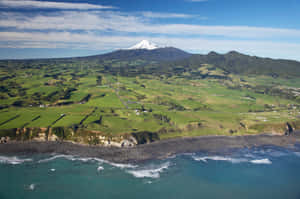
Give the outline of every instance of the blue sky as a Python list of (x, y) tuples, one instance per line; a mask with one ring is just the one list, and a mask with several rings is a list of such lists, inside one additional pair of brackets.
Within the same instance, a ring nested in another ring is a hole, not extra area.
[(300, 2), (295, 0), (169, 0), (57, 0), (0, 0), (0, 59), (25, 58), (65, 57), (90, 55), (108, 52), (122, 48), (127, 48), (144, 39), (149, 40), (162, 46), (173, 46), (194, 53), (206, 53), (213, 51), (224, 53), (233, 50), (252, 55), (265, 57), (280, 58), (300, 60)]

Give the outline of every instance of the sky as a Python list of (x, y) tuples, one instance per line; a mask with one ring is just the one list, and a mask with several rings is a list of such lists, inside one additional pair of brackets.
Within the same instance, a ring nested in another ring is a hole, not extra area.
[(145, 39), (162, 46), (172, 46), (193, 53), (205, 54), (211, 51), (225, 53), (234, 50), (242, 53), (264, 57), (291, 59), (300, 61), (300, 0), (295, 0), (0, 0), (0, 59), (17, 59), (83, 56), (106, 53), (119, 49), (128, 48)]

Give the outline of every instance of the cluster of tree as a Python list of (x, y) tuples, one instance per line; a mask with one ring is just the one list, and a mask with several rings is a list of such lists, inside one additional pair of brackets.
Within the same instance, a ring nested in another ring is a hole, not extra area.
[(99, 85), (103, 85), (103, 76), (102, 75), (98, 75), (96, 80), (96, 84)]
[(157, 119), (162, 123), (169, 123), (171, 120), (168, 116), (160, 114), (153, 114), (153, 117)]
[(180, 104), (176, 102), (172, 101), (166, 100), (160, 97), (158, 97), (155, 99), (155, 103), (159, 104), (160, 105), (168, 106), (169, 108), (169, 110), (183, 111), (187, 109), (186, 108)]
[(192, 68), (196, 68), (200, 66), (198, 65), (205, 64), (210, 64), (222, 69), (230, 73), (247, 75), (251, 74), (258, 75), (266, 75), (274, 77), (300, 77), (300, 62), (289, 60), (262, 58), (254, 56), (250, 56), (246, 55), (233, 51), (226, 54), (220, 54), (213, 52), (206, 55), (194, 55), (184, 60), (180, 60), (173, 64), (177, 65), (181, 65), (185, 67)]
[(26, 88), (23, 88), (20, 84), (13, 80), (9, 80), (7, 81), (3, 81), (0, 86), (0, 99), (9, 99), (7, 98), (12, 97), (25, 96), (26, 94)]

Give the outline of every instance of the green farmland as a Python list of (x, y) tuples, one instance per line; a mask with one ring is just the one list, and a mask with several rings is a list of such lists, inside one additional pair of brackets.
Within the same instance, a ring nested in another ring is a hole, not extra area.
[[(131, 67), (141, 62), (118, 62), (97, 64), (93, 65), (89, 62), (82, 62), (74, 61), (70, 63), (60, 63), (38, 64), (34, 62), (30, 65), (23, 63), (13, 63), (13, 67), (2, 67), (0, 72), (1, 84), (1, 92), (0, 129), (2, 133), (10, 129), (39, 128), (51, 128), (60, 127), (73, 129), (72, 136), (79, 137), (91, 133), (112, 137), (147, 131), (157, 133), (161, 139), (184, 136), (217, 135), (233, 135), (254, 134), (267, 132), (280, 133), (285, 132), (285, 123), (289, 122), (294, 128), (298, 128), (300, 119), (300, 99), (299, 95), (300, 81), (297, 77), (279, 77), (275, 79), (267, 75), (246, 75), (229, 73), (212, 65), (204, 64), (181, 73), (163, 72), (159, 75), (151, 74), (146, 70), (153, 70), (151, 65), (144, 68), (145, 72), (136, 71), (131, 75), (133, 70), (123, 71), (122, 66)], [(111, 64), (111, 68), (102, 69), (106, 64)]]

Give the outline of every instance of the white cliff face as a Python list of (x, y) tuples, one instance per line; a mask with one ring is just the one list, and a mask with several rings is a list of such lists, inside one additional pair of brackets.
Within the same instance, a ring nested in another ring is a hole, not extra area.
[(139, 43), (127, 49), (130, 49), (128, 50), (139, 49), (143, 49), (152, 50), (157, 48), (159, 47), (155, 44), (146, 40), (144, 40)]

